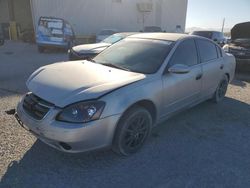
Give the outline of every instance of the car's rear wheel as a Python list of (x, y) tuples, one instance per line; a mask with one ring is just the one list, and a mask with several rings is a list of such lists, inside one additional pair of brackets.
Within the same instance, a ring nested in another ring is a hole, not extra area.
[(113, 142), (113, 151), (119, 154), (126, 156), (130, 155), (136, 152), (142, 147), (145, 142), (151, 131), (152, 125), (152, 118), (149, 112), (145, 109), (141, 107), (134, 107), (126, 112), (119, 122), (116, 131)]
[(213, 101), (216, 103), (218, 103), (223, 100), (226, 94), (228, 86), (228, 77), (225, 75), (224, 75), (217, 88), (215, 92), (213, 97)]
[(4, 45), (4, 39), (0, 39), (0, 46)]

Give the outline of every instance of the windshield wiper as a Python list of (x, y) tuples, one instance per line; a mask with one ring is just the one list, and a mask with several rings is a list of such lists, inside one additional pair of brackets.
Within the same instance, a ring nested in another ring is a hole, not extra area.
[(107, 66), (119, 69), (128, 71), (132, 71), (130, 69), (120, 66), (110, 63), (99, 63), (105, 66)]

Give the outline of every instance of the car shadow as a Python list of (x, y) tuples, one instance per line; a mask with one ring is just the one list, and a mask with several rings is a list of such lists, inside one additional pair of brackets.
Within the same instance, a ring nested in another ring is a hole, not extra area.
[(57, 54), (56, 53), (60, 54), (64, 54), (67, 53), (68, 50), (64, 49), (56, 48), (46, 48), (48, 49), (44, 49), (46, 50), (42, 53), (47, 54), (55, 54), (53, 53)]
[(224, 101), (217, 105), (210, 102), (205, 102), (191, 109), (182, 112), (161, 124), (153, 130), (152, 136), (143, 148), (137, 153), (129, 157), (121, 157), (108, 150), (91, 152), (78, 154), (69, 154), (60, 152), (51, 148), (37, 140), (33, 145), (24, 155), (20, 161), (14, 161), (9, 164), (8, 168), (1, 181), (0, 187), (71, 187), (184, 187), (249, 187), (250, 161), (250, 123), (250, 108), (249, 104), (227, 97)]
[(250, 72), (248, 71), (244, 72), (240, 71), (236, 71), (235, 76), (236, 79), (239, 80), (244, 81), (250, 83)]

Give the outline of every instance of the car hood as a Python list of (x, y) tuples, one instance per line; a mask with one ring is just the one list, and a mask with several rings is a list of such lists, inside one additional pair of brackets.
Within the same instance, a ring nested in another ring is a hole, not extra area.
[(79, 54), (91, 53), (95, 53), (97, 54), (99, 53), (111, 45), (112, 44), (106, 43), (94, 43), (96, 44), (91, 44), (81, 45), (75, 46), (71, 49), (75, 52)]
[(241, 38), (250, 38), (250, 22), (244, 22), (246, 23), (241, 23), (234, 26), (231, 31), (231, 39), (233, 40)]
[(67, 105), (77, 102), (86, 100), (95, 99), (111, 91), (134, 82), (144, 79), (146, 75), (138, 73), (130, 72), (106, 66), (99, 64), (86, 61), (77, 61), (72, 62), (65, 62), (57, 63), (50, 65), (42, 67), (33, 73), (27, 81), (26, 85), (31, 92), (45, 100), (54, 104), (59, 107), (64, 107)]
[(250, 49), (250, 38), (248, 39), (244, 38), (240, 39), (242, 38), (238, 39), (236, 39), (232, 41), (231, 42), (229, 46), (232, 48), (238, 49), (239, 50)]

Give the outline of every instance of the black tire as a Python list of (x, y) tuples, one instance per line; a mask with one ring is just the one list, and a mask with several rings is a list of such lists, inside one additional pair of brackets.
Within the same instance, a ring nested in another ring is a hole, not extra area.
[(0, 39), (0, 46), (4, 45), (4, 39)]
[(145, 109), (141, 107), (137, 106), (127, 111), (120, 120), (117, 126), (117, 127), (113, 141), (113, 145), (112, 150), (116, 153), (124, 156), (128, 156), (136, 152), (142, 147), (146, 140), (149, 135), (150, 135), (152, 126), (152, 118), (150, 113)]
[(229, 81), (227, 76), (225, 75), (224, 75), (217, 88), (212, 99), (213, 102), (217, 103), (221, 102), (224, 98), (226, 94), (228, 86)]
[(40, 53), (44, 53), (45, 49), (43, 46), (38, 46), (38, 52)]

